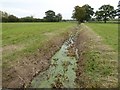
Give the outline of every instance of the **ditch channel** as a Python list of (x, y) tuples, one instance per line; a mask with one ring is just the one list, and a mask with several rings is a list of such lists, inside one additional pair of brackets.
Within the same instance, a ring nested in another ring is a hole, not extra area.
[(75, 82), (76, 76), (76, 72), (75, 72), (77, 68), (77, 63), (76, 63), (79, 57), (78, 56), (78, 50), (75, 46), (75, 42), (77, 37), (78, 31), (75, 31), (77, 32), (73, 35), (74, 34), (70, 34), (69, 39), (65, 41), (61, 47), (61, 49), (57, 52), (55, 54), (51, 59), (51, 63), (49, 68), (46, 71), (42, 72), (33, 79), (30, 85), (31, 88), (72, 88), (77, 87)]

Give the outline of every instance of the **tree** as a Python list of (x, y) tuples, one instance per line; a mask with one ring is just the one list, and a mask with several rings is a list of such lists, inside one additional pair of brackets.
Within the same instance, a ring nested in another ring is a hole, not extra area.
[(117, 15), (119, 19), (120, 17), (120, 0), (118, 3), (118, 7), (117, 5), (118, 9), (116, 9), (116, 17)]
[(103, 5), (98, 9), (100, 10), (96, 12), (97, 18), (100, 17), (101, 17), (102, 20), (106, 23), (107, 20), (115, 17), (115, 13), (116, 13), (113, 6), (109, 5)]
[(117, 13), (117, 9), (113, 11), (111, 15), (111, 19), (115, 19), (116, 16), (118, 16)]
[(33, 16), (26, 16), (28, 17), (24, 17), (19, 20), (22, 22), (33, 22), (34, 20)]
[(0, 12), (0, 16), (1, 14), (0, 18), (2, 19), (2, 22), (8, 22), (8, 15), (9, 17), (8, 13), (1, 11)]
[(100, 21), (102, 20), (102, 11), (96, 11), (95, 14), (97, 20)]
[(55, 12), (51, 10), (49, 10), (45, 12), (46, 17), (44, 17), (45, 20), (49, 22), (53, 22), (55, 19)]
[(17, 22), (19, 20), (18, 17), (17, 17), (13, 15), (9, 15), (8, 17), (8, 21), (11, 22)]
[(94, 13), (93, 9), (94, 10), (92, 7), (87, 4), (86, 4), (81, 7), (85, 8), (86, 13), (85, 18), (84, 20), (88, 21), (91, 20), (92, 17)]
[(73, 9), (73, 14), (72, 18), (77, 20), (80, 25), (81, 22), (85, 22), (84, 21), (86, 15), (86, 12), (84, 7), (75, 6), (74, 11)]
[(62, 20), (62, 16), (59, 12), (56, 16), (56, 21), (58, 21), (58, 22)]
[(55, 13), (55, 12), (51, 10), (49, 10), (45, 12), (46, 17), (44, 17), (44, 21), (51, 22), (58, 22), (62, 20), (62, 16), (59, 12), (56, 16)]

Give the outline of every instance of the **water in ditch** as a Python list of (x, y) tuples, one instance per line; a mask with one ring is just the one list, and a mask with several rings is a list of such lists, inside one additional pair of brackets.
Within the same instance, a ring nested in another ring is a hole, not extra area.
[[(77, 56), (77, 49), (74, 48), (74, 43), (76, 35), (72, 36), (72, 34), (69, 39), (65, 42), (64, 43), (61, 48), (51, 59), (51, 64), (48, 70), (45, 71), (41, 73), (36, 77), (34, 79), (31, 83), (31, 87), (34, 88), (75, 88), (76, 86), (75, 81), (76, 77), (76, 73), (75, 71), (77, 67), (77, 63), (76, 65), (77, 59), (75, 58), (79, 58), (75, 56)], [(70, 56), (68, 53), (70, 53), (69, 48), (72, 48), (73, 50), (73, 47), (76, 52), (75, 51), (74, 55), (72, 51)]]

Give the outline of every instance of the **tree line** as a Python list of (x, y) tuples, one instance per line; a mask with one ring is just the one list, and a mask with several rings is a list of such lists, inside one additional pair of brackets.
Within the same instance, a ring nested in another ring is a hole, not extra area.
[[(110, 20), (114, 20), (116, 16), (120, 16), (119, 15), (120, 10), (118, 9), (114, 9), (114, 7), (110, 5), (102, 5), (96, 12), (92, 11), (95, 9), (93, 8), (87, 4), (83, 5), (82, 7), (78, 6), (75, 6), (73, 12), (72, 18), (78, 21), (78, 23), (81, 23), (87, 21), (104, 21), (105, 24), (106, 22), (106, 21)], [(119, 4), (118, 6), (120, 6)]]
[(62, 19), (62, 14), (58, 13), (57, 16), (54, 11), (50, 10), (49, 10), (45, 12), (45, 14), (46, 16), (42, 18), (44, 19), (36, 18), (32, 17), (34, 16), (28, 16), (20, 18), (18, 18), (18, 17), (14, 15), (10, 15), (6, 12), (0, 11), (0, 13), (1, 17), (0, 15), (1, 19), (0, 21), (5, 22), (60, 22)]
[[(114, 9), (114, 7), (110, 5), (102, 5), (95, 13), (94, 11), (94, 7), (93, 9), (90, 5), (86, 4), (81, 7), (79, 6), (75, 6), (73, 12), (72, 16), (73, 20), (77, 20), (79, 24), (80, 23), (90, 21), (104, 21), (106, 24), (106, 21), (110, 20), (114, 20), (117, 15), (119, 17), (120, 8), (118, 9)], [(34, 16), (30, 16), (19, 18), (14, 15), (9, 15), (8, 13), (1, 11), (0, 12), (1, 17), (2, 21), (1, 19), (0, 21), (5, 22), (56, 22), (65, 21), (67, 20), (62, 20), (62, 14), (58, 13), (57, 16), (53, 10), (49, 10), (45, 12), (45, 17), (41, 18), (43, 19), (37, 18), (32, 17)], [(120, 7), (120, 5), (117, 6)]]

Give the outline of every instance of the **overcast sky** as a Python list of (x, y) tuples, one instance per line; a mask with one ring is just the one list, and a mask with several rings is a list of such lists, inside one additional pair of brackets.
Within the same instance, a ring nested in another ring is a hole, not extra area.
[(105, 4), (109, 4), (113, 6), (114, 6), (115, 10), (117, 8), (118, 2), (120, 0), (0, 0), (0, 4), (1, 4), (0, 10), (8, 12), (9, 14), (13, 14), (19, 17), (29, 16), (32, 15), (37, 18), (43, 18), (45, 16), (45, 12), (48, 10), (52, 10), (56, 12), (56, 14), (59, 13), (61, 13), (63, 17), (63, 19), (71, 19), (72, 13), (73, 10), (76, 5), (77, 5), (81, 6), (85, 4), (88, 4), (95, 9), (93, 10), (96, 11), (100, 6)]

